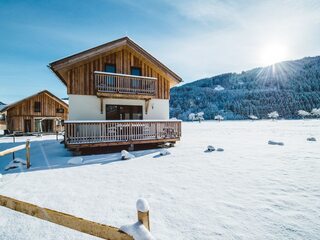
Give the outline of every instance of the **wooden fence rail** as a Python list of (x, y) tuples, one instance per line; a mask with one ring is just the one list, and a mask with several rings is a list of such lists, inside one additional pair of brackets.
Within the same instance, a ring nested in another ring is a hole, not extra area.
[[(0, 206), (2, 206), (10, 209), (16, 211), (50, 222), (84, 233), (97, 237), (104, 239), (113, 240), (133, 240), (133, 237), (123, 232), (118, 228), (98, 223), (84, 219), (76, 217), (72, 215), (60, 212), (45, 208), (40, 207), (36, 205), (14, 199), (6, 196), (0, 195)], [(149, 218), (144, 218), (145, 220), (141, 221), (142, 224), (149, 226)], [(141, 214), (148, 214), (149, 217), (149, 212)], [(138, 215), (142, 213), (138, 213)]]
[(4, 150), (0, 152), (0, 157), (4, 156), (8, 154), (16, 152), (21, 150), (26, 149), (26, 160), (27, 168), (30, 168), (31, 164), (30, 163), (30, 140), (28, 140), (27, 139), (26, 144), (24, 144), (14, 147)]

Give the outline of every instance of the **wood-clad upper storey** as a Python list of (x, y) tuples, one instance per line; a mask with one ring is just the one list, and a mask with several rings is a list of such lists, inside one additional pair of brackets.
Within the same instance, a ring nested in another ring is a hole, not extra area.
[(68, 57), (52, 63), (49, 66), (52, 70), (67, 87), (68, 94), (87, 95), (97, 95), (97, 89), (96, 82), (98, 73), (94, 73), (97, 71), (105, 73), (106, 65), (113, 65), (115, 68), (116, 74), (121, 74), (132, 75), (132, 68), (140, 68), (141, 76), (146, 77), (151, 77), (156, 79), (155, 84), (150, 89), (149, 83), (142, 78), (140, 85), (144, 85), (148, 88), (145, 92), (151, 89), (155, 92), (152, 97), (163, 99), (169, 99), (169, 91), (171, 87), (182, 81), (182, 79), (164, 65), (127, 37), (122, 38)]
[[(12, 131), (16, 131), (31, 132), (36, 131), (36, 124), (35, 120), (47, 119), (51, 119), (68, 120), (68, 105), (48, 91), (45, 90), (38, 93), (14, 103), (7, 106), (1, 112), (6, 112), (6, 116), (7, 128)], [(52, 131), (55, 131), (55, 125), (52, 121)]]

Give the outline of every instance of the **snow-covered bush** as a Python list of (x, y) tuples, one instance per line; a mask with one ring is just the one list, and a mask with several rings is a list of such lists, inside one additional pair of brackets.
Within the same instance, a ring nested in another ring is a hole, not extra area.
[(188, 117), (188, 118), (190, 121), (194, 121), (195, 119), (195, 114), (194, 113), (190, 113)]
[(270, 119), (274, 119), (273, 120), (278, 118), (279, 116), (278, 112), (276, 111), (274, 111), (270, 113), (269, 112), (268, 116)]
[(252, 120), (258, 120), (258, 117), (254, 115), (249, 115), (248, 118)]
[(214, 118), (214, 120), (220, 121), (224, 120), (223, 116), (219, 115), (216, 115)]
[(320, 108), (313, 108), (311, 112), (312, 115), (316, 117), (320, 117)]
[(204, 120), (204, 112), (200, 112), (198, 113), (190, 113), (188, 117), (189, 120), (194, 121), (198, 121), (200, 122)]
[(310, 113), (304, 110), (299, 110), (298, 113), (298, 115), (302, 117), (303, 118), (304, 118), (311, 115)]

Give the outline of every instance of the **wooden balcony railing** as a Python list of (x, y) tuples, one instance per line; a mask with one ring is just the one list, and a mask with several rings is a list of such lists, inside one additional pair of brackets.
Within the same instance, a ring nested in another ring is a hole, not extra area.
[(97, 92), (114, 93), (130, 94), (134, 94), (151, 95), (149, 96), (155, 95), (156, 91), (156, 84), (157, 78), (140, 76), (129, 75), (123, 74), (95, 71), (94, 74), (95, 80), (95, 84)]
[(136, 143), (161, 142), (168, 140), (168, 142), (181, 139), (181, 121), (177, 120), (167, 120), (169, 121), (153, 120), (148, 121), (140, 120), (136, 120), (126, 121), (121, 120), (117, 121), (64, 121), (65, 131), (65, 144), (70, 145), (108, 143), (104, 145), (116, 145)]

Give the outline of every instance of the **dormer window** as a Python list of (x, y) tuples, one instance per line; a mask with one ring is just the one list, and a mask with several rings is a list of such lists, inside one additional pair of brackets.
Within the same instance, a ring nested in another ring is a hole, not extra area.
[(41, 112), (41, 102), (37, 101), (34, 103), (34, 112)]

